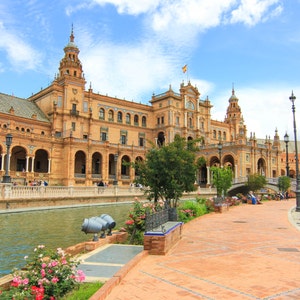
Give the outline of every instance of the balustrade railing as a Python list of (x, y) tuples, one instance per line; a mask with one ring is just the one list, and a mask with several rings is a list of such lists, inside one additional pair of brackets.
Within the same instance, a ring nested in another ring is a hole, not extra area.
[(0, 199), (17, 199), (40, 198), (59, 198), (64, 197), (68, 198), (79, 197), (94, 197), (99, 195), (110, 196), (124, 196), (128, 195), (133, 196), (140, 196), (144, 195), (144, 191), (142, 189), (135, 187), (122, 187), (118, 186), (114, 187), (104, 187), (98, 186), (84, 187), (62, 186), (16, 186), (9, 184), (1, 184), (0, 187), (1, 192)]
[[(6, 184), (0, 183), (0, 200), (11, 199), (47, 198), (58, 198), (65, 197), (69, 198), (82, 197), (95, 197), (99, 195), (110, 196), (140, 196), (144, 195), (144, 190), (138, 187), (130, 186), (119, 186), (121, 185), (107, 187), (91, 186), (43, 186), (29, 186)], [(198, 197), (215, 194), (216, 192), (215, 188), (210, 187), (208, 188), (200, 188), (200, 186), (196, 192), (188, 193), (193, 197), (198, 194)], [(247, 177), (240, 177), (236, 178), (233, 178), (233, 184), (241, 184), (247, 182)], [(266, 178), (268, 183), (274, 185), (278, 185), (278, 178)], [(295, 190), (296, 184), (295, 179), (291, 179), (291, 190)]]

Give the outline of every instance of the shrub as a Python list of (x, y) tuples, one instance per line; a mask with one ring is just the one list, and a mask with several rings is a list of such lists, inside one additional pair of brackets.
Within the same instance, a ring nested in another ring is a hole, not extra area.
[(125, 230), (128, 232), (129, 236), (129, 244), (135, 244), (142, 245), (143, 243), (145, 228), (145, 222), (146, 214), (151, 212), (153, 213), (158, 211), (162, 209), (164, 205), (165, 204), (161, 201), (160, 201), (156, 204), (150, 202), (144, 203), (139, 202), (136, 198), (133, 205), (133, 209), (129, 212), (129, 217), (127, 221), (125, 223)]
[(178, 211), (178, 220), (185, 223), (195, 218), (207, 213), (207, 209), (205, 203), (203, 204), (201, 200), (197, 201), (185, 201), (181, 203), (177, 209)]
[(17, 300), (21, 299), (50, 300), (58, 299), (76, 287), (85, 277), (82, 271), (76, 269), (79, 262), (75, 261), (60, 248), (55, 251), (53, 250), (47, 250), (44, 245), (40, 245), (35, 248), (32, 255), (25, 258), (27, 264), (25, 266), (23, 270), (15, 270), (13, 273), (13, 278), (10, 289), (7, 291), (0, 291), (0, 299), (12, 299)]
[(212, 199), (202, 198), (196, 198), (197, 203), (198, 203), (204, 206), (206, 210), (205, 214), (206, 213), (209, 213), (214, 211), (214, 203)]

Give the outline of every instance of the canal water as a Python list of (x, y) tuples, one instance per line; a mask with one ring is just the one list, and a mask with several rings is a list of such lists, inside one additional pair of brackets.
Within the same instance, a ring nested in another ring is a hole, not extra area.
[(8, 213), (0, 214), (0, 277), (10, 273), (13, 268), (20, 268), (25, 264), (24, 256), (31, 254), (34, 248), (39, 245), (44, 245), (48, 248), (56, 249), (57, 248), (65, 248), (79, 243), (85, 241), (93, 239), (93, 234), (86, 234), (80, 230), (83, 223), (84, 218), (88, 218), (105, 214), (110, 215), (116, 222), (116, 228), (120, 228), (124, 226), (125, 221), (133, 204), (110, 204), (106, 205), (88, 206), (68, 208), (61, 208), (13, 213)]

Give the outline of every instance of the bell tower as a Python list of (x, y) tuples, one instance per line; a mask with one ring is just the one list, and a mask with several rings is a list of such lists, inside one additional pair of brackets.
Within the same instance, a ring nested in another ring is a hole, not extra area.
[(224, 122), (231, 125), (230, 128), (231, 140), (234, 140), (238, 138), (245, 138), (246, 136), (246, 127), (244, 124), (244, 120), (242, 114), (241, 109), (238, 103), (239, 100), (235, 94), (235, 91), (233, 86), (232, 90), (232, 94), (230, 98), (229, 99), (229, 107), (228, 105), (227, 111)]
[(84, 79), (81, 61), (79, 59), (78, 55), (80, 51), (76, 44), (74, 42), (73, 25), (70, 37), (69, 42), (65, 47), (64, 49), (65, 55), (63, 59), (61, 60), (59, 70), (59, 76), (60, 78), (69, 77), (81, 79)]

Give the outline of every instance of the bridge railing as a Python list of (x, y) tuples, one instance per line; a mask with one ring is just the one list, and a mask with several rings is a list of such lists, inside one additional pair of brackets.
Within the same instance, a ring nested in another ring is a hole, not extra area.
[[(246, 176), (242, 177), (239, 177), (235, 178), (234, 177), (232, 182), (233, 184), (237, 184), (246, 183), (248, 181), (248, 177)], [(266, 178), (266, 180), (268, 184), (277, 185), (278, 183), (278, 177), (274, 178)]]

